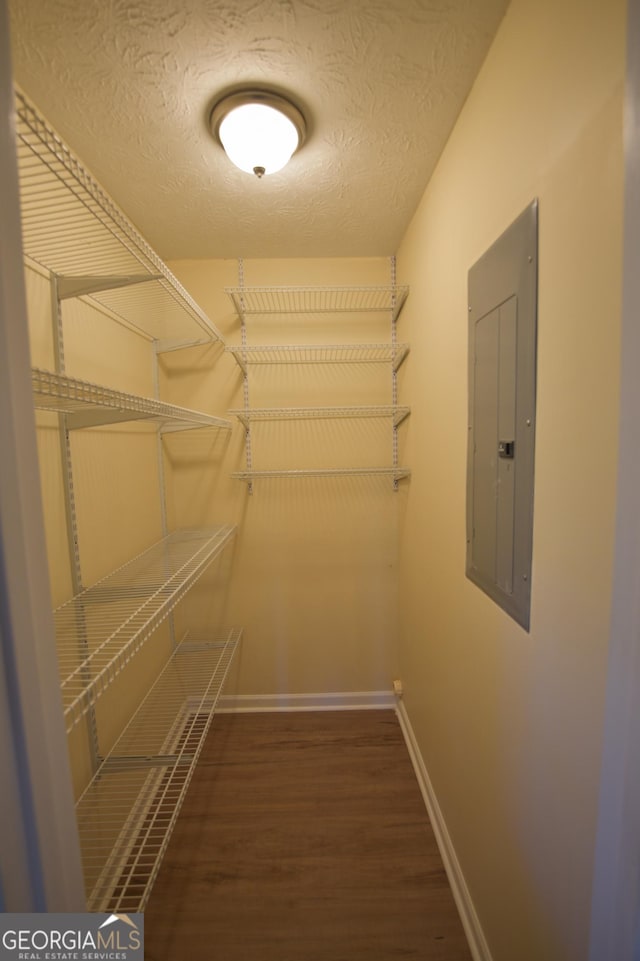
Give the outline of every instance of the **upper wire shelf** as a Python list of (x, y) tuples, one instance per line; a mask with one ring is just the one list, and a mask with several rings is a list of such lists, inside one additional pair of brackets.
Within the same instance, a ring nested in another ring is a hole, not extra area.
[(37, 368), (32, 368), (32, 383), (34, 406), (38, 409), (66, 413), (68, 429), (79, 429), (136, 420), (150, 421), (159, 425), (162, 432), (168, 432), (198, 428), (210, 428), (231, 429), (232, 424), (229, 420), (169, 404), (155, 399), (142, 397), (104, 387), (82, 380)]
[(204, 640), (187, 636), (178, 647), (78, 802), (76, 808), (82, 855), (88, 910), (106, 912), (138, 912), (144, 909), (213, 717), (214, 711), (242, 633), (240, 628), (227, 628)]
[(27, 256), (50, 273), (64, 279), (79, 278), (83, 283), (70, 285), (71, 295), (78, 296), (88, 290), (90, 298), (156, 341), (160, 350), (224, 339), (219, 331), (123, 213), (21, 92), (16, 90), (16, 126), (24, 251)]
[(248, 430), (251, 423), (261, 421), (296, 420), (306, 420), (344, 418), (392, 418), (394, 426), (398, 426), (410, 413), (410, 408), (405, 406), (391, 405), (372, 405), (368, 406), (316, 407), (281, 408), (258, 408), (236, 409), (228, 410), (229, 414), (237, 417)]
[(226, 351), (232, 355), (246, 375), (247, 365), (262, 364), (307, 364), (328, 363), (332, 364), (349, 363), (391, 363), (394, 370), (398, 369), (408, 354), (409, 344), (376, 343), (366, 344), (318, 345), (276, 345), (226, 346)]
[(225, 288), (240, 319), (244, 321), (250, 315), (335, 313), (344, 312), (391, 312), (393, 321), (399, 316), (409, 291), (409, 286), (269, 286), (265, 287), (233, 287)]
[(71, 730), (114, 680), (131, 658), (233, 538), (236, 527), (226, 525), (204, 530), (185, 530), (172, 533), (126, 564), (53, 611), (61, 679), (62, 698), (67, 731)]

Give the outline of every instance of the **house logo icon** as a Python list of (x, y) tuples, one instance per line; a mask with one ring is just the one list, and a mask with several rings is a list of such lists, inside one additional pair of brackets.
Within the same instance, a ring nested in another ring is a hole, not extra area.
[(133, 915), (117, 913), (110, 913), (97, 928), (96, 943), (99, 951), (114, 952), (120, 957), (127, 960), (142, 957), (137, 953), (143, 949), (143, 926), (142, 915)]
[(135, 922), (131, 920), (130, 916), (126, 914), (110, 914), (107, 918), (99, 927), (100, 930), (118, 921), (120, 921), (128, 925), (136, 930), (139, 930), (138, 926)]

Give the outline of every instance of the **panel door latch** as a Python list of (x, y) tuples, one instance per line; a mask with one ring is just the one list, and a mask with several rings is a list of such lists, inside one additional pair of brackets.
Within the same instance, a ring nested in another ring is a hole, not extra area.
[(498, 453), (500, 458), (509, 459), (513, 459), (514, 455), (514, 441), (499, 441), (498, 446)]

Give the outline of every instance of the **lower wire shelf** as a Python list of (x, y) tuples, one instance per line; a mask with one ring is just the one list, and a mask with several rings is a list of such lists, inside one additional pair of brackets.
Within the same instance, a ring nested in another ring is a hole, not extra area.
[(144, 909), (212, 720), (217, 701), (242, 635), (241, 628), (227, 628), (208, 640), (188, 635), (177, 648), (131, 720), (77, 803), (76, 810), (83, 863), (88, 911), (113, 912), (138, 912)]
[(231, 544), (235, 535), (235, 526), (221, 525), (217, 527), (173, 532), (132, 560), (56, 609), (54, 618), (65, 720), (68, 732), (77, 724), (176, 605), (226, 547)]
[(328, 468), (294, 469), (248, 470), (232, 472), (230, 476), (235, 479), (243, 480), (250, 483), (257, 479), (286, 478), (334, 477), (345, 476), (390, 476), (395, 480), (409, 477), (411, 472), (409, 468), (397, 467), (364, 467), (362, 468)]

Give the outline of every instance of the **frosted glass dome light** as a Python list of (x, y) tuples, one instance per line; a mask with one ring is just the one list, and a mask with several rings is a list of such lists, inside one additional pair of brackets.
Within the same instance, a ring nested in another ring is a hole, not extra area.
[(298, 108), (284, 98), (277, 95), (260, 91), (246, 91), (232, 94), (220, 101), (213, 109), (210, 120), (211, 132), (218, 138), (230, 160), (241, 170), (255, 174), (258, 178), (281, 170), (303, 143), (306, 131), (304, 118)]

